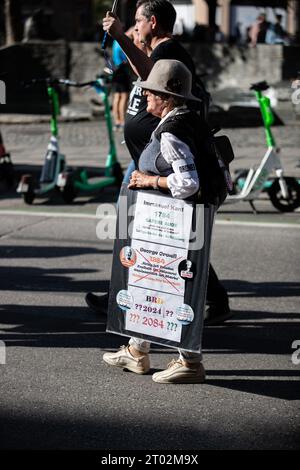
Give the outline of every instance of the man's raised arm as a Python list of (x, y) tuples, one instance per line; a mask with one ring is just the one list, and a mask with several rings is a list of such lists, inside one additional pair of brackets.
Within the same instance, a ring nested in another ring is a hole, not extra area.
[(133, 42), (124, 32), (123, 28), (119, 19), (115, 14), (111, 12), (107, 12), (106, 16), (103, 20), (103, 29), (109, 33), (119, 44), (126, 55), (129, 61), (134, 72), (143, 80), (147, 79), (148, 76), (154, 64), (152, 60), (140, 49), (136, 46)]

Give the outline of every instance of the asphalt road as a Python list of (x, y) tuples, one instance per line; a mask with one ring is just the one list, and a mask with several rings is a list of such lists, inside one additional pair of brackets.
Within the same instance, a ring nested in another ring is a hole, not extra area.
[[(253, 224), (232, 224), (232, 219), (216, 223), (212, 256), (214, 265), (230, 294), (230, 303), (235, 315), (222, 326), (206, 328), (204, 334), (204, 362), (207, 372), (207, 382), (202, 385), (161, 385), (153, 382), (150, 375), (142, 376), (115, 370), (102, 362), (103, 351), (115, 351), (127, 339), (105, 332), (105, 319), (90, 312), (85, 305), (84, 294), (88, 291), (106, 291), (110, 274), (112, 241), (98, 241), (95, 231), (97, 220), (85, 214), (68, 217), (46, 213), (39, 215), (2, 213), (0, 231), (0, 261), (1, 295), (0, 340), (5, 342), (6, 364), (0, 364), (0, 449), (185, 449), (299, 449), (299, 430), (300, 365), (292, 363), (293, 341), (300, 341), (299, 284), (299, 229), (288, 218), (284, 221), (251, 215)], [(152, 371), (163, 369), (174, 356), (173, 350), (155, 346), (152, 353)]]
[[(105, 292), (109, 285), (112, 242), (97, 240), (95, 212), (100, 203), (117, 201), (116, 188), (110, 188), (97, 195), (81, 195), (70, 205), (64, 205), (60, 197), (37, 198), (32, 206), (25, 206), (22, 198), (13, 191), (0, 195), (0, 282), (1, 294), (0, 327), (0, 355), (0, 449), (185, 449), (299, 449), (299, 434), (300, 365), (292, 362), (293, 342), (300, 341), (299, 282), (299, 210), (285, 215), (275, 211), (265, 193), (257, 203), (258, 214), (254, 215), (249, 204), (241, 203), (223, 207), (218, 215), (214, 233), (213, 264), (229, 292), (234, 316), (222, 326), (206, 328), (204, 334), (204, 362), (207, 372), (207, 382), (202, 385), (160, 385), (153, 382), (150, 375), (138, 376), (111, 368), (102, 362), (103, 351), (113, 351), (126, 342), (125, 338), (105, 333), (105, 318), (95, 316), (85, 305), (84, 296), (87, 291)], [(103, 122), (61, 124), (61, 151), (66, 154), (69, 166), (103, 166), (108, 150), (107, 136)], [(49, 136), (48, 124), (0, 125), (4, 142), (19, 173), (40, 172)], [(232, 141), (236, 156), (232, 169), (248, 167), (258, 163), (265, 150), (263, 128), (225, 129)], [(282, 158), (287, 175), (300, 177), (299, 156), (300, 141), (299, 124), (288, 116), (288, 126), (273, 128), (277, 142), (282, 148)], [(173, 350), (155, 346), (152, 353), (152, 371), (163, 369), (174, 356)], [(118, 156), (123, 167), (129, 162), (129, 156), (122, 142), (122, 135), (116, 134)], [(6, 364), (1, 363), (6, 352)]]

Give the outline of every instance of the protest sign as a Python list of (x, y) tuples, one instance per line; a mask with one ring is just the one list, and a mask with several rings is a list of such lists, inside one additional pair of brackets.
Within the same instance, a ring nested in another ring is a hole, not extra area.
[(127, 200), (127, 227), (129, 231), (127, 238), (118, 237), (119, 232), (124, 234), (124, 227), (120, 230), (120, 219), (124, 224), (124, 209), (120, 203), (116, 230), (117, 236), (114, 245), (113, 261), (109, 305), (107, 331), (127, 336), (132, 336), (168, 346), (196, 352), (200, 350), (208, 273), (211, 235), (215, 208), (210, 205), (199, 205), (184, 200), (174, 199), (170, 196), (160, 192), (151, 190), (130, 190), (123, 184), (120, 201)]

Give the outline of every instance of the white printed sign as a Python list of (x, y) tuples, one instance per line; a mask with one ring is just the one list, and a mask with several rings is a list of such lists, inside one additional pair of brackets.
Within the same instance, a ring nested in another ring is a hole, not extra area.
[(183, 297), (179, 296), (174, 296), (170, 294), (160, 293), (153, 291), (130, 286), (129, 285), (128, 290), (133, 299), (133, 305), (131, 309), (126, 312), (125, 329), (131, 331), (149, 335), (155, 337), (167, 339), (179, 343), (181, 338), (182, 324), (177, 320), (176, 316), (182, 305), (183, 301)]
[(129, 273), (128, 284), (134, 286), (142, 288), (149, 288), (158, 291), (178, 295), (184, 295), (184, 289), (185, 281), (179, 274), (179, 265), (187, 256), (187, 250), (183, 249), (159, 245), (153, 243), (149, 243), (137, 240), (132, 240), (132, 248), (136, 254), (136, 261), (134, 265), (129, 268)]
[[(126, 313), (125, 328), (131, 331), (179, 342), (181, 337), (181, 323), (176, 320), (176, 312), (182, 310), (184, 296), (185, 280), (179, 275), (179, 264), (185, 260), (187, 256), (192, 219), (192, 207), (181, 200), (172, 199), (145, 193), (139, 193), (137, 197), (130, 256), (132, 262), (128, 261), (128, 291), (133, 299), (133, 305)], [(122, 264), (126, 267), (126, 261), (122, 250), (120, 257)]]
[(193, 209), (191, 205), (182, 200), (169, 198), (141, 192), (137, 196), (134, 224), (132, 238), (148, 241), (160, 244), (164, 244), (181, 248), (188, 248), (190, 236)]

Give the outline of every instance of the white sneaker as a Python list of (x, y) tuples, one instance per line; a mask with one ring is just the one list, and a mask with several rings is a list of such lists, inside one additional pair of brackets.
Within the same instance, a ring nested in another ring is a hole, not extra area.
[(150, 355), (146, 354), (140, 357), (133, 357), (129, 350), (129, 346), (121, 346), (120, 350), (115, 353), (106, 353), (103, 355), (103, 359), (107, 364), (131, 371), (138, 374), (145, 374), (149, 372), (150, 368), (150, 363), (149, 356)]
[(154, 382), (161, 383), (203, 383), (205, 380), (205, 370), (203, 365), (201, 362), (196, 364), (192, 366), (187, 367), (186, 363), (180, 359), (174, 360), (168, 365), (167, 369), (157, 373), (153, 374), (152, 378)]

